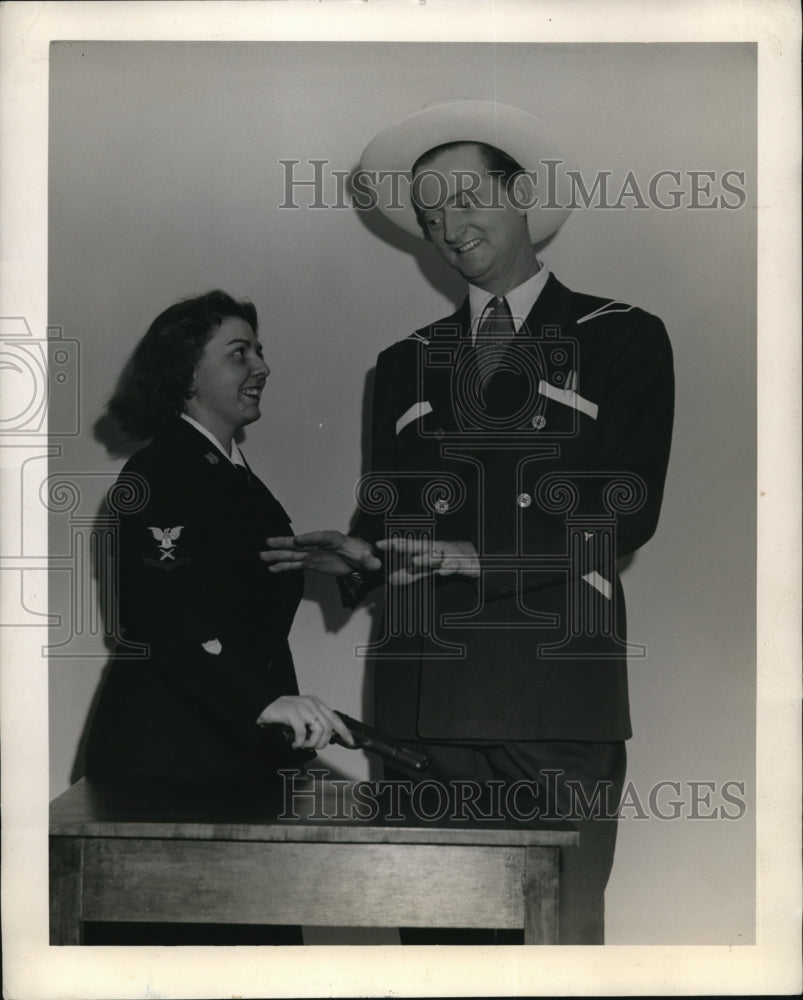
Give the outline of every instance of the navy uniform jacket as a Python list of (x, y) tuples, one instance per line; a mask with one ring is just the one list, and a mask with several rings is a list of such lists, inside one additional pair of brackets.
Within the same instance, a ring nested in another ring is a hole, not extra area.
[(117, 485), (146, 495), (144, 502), (119, 518), (119, 617), (127, 642), (146, 644), (150, 653), (145, 659), (113, 659), (90, 731), (87, 753), (89, 773), (244, 779), (268, 777), (276, 767), (298, 761), (281, 742), (263, 734), (255, 723), (262, 710), (279, 695), (299, 693), (287, 638), (303, 589), (302, 577), (270, 574), (258, 557), (267, 536), (288, 534), (290, 521), (281, 505), (257, 478), (236, 469), (202, 434), (179, 418), (126, 463)]
[(442, 578), (411, 588), (389, 588), (376, 673), (376, 724), (393, 735), (428, 740), (623, 740), (631, 735), (627, 685), (624, 599), (615, 560), (644, 544), (656, 529), (670, 447), (674, 392), (671, 348), (662, 322), (636, 307), (572, 292), (551, 276), (496, 374), (483, 390), (478, 380), (467, 301), (453, 314), (382, 351), (377, 362), (373, 414), (372, 476), (364, 482), (354, 534), (374, 540), (388, 533), (429, 531), (436, 540), (470, 540), (483, 559), (482, 579)]

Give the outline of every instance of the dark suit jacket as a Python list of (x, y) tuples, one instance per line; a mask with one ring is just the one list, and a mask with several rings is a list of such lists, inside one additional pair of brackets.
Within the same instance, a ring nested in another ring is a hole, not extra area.
[(120, 620), (127, 642), (145, 644), (150, 652), (144, 659), (115, 659), (110, 667), (91, 728), (87, 753), (89, 773), (217, 778), (263, 777), (278, 765), (300, 761), (255, 725), (258, 715), (275, 697), (298, 692), (287, 636), (304, 587), (301, 577), (271, 574), (257, 556), (267, 536), (287, 534), (291, 522), (280, 504), (256, 477), (239, 472), (203, 435), (186, 422), (178, 419), (126, 463), (117, 484), (117, 498), (130, 488), (129, 511), (120, 515), (119, 540)]
[(481, 582), (452, 577), (404, 591), (388, 588), (385, 627), (376, 670), (377, 725), (398, 736), (450, 740), (621, 740), (631, 736), (627, 687), (624, 601), (615, 559), (642, 546), (656, 529), (669, 453), (673, 412), (672, 351), (662, 322), (636, 307), (572, 292), (551, 276), (506, 355), (503, 367), (484, 388), (478, 379), (467, 300), (455, 313), (381, 352), (377, 363), (373, 415), (372, 479), (366, 482), (354, 533), (373, 540), (393, 532), (431, 533), (436, 540), (470, 540), (484, 560)]

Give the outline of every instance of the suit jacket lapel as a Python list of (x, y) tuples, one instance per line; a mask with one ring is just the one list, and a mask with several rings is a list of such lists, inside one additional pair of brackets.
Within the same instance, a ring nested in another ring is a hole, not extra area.
[[(421, 368), (417, 401), (430, 404), (433, 409), (432, 421), (443, 427), (446, 431), (456, 431), (460, 427), (455, 412), (456, 394), (466, 387), (463, 382), (471, 382), (471, 369), (465, 369), (466, 379), (455, 377), (456, 370), (464, 365), (474, 365), (474, 352), (471, 337), (471, 320), (468, 296), (455, 312), (426, 329), (418, 339), (423, 340), (422, 353), (424, 360)], [(515, 344), (520, 345), (523, 340), (532, 340), (538, 354), (538, 368), (548, 382), (557, 366), (552, 359), (553, 352), (543, 350), (543, 345), (551, 339), (566, 336), (570, 330), (570, 310), (571, 292), (551, 274), (515, 339)], [(453, 359), (452, 365), (434, 363), (437, 353), (451, 351)]]
[(570, 318), (571, 292), (551, 274), (545, 286), (516, 336), (517, 341), (525, 340), (532, 341), (533, 347), (537, 354), (536, 363), (539, 373), (539, 383), (541, 378), (551, 383), (557, 370), (565, 374), (565, 362), (560, 360), (565, 352), (556, 351), (548, 348), (558, 345), (559, 341), (571, 335), (573, 328)]
[(545, 286), (533, 306), (517, 336), (537, 337), (544, 332), (543, 327), (552, 328), (556, 327), (563, 331), (568, 328), (569, 323), (571, 292), (556, 279), (551, 273)]

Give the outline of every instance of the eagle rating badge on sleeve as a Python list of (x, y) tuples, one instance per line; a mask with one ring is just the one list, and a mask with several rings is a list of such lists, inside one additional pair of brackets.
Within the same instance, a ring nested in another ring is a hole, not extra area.
[(171, 560), (175, 560), (175, 556), (176, 542), (180, 536), (184, 526), (160, 528), (151, 526), (147, 527), (157, 542), (160, 553), (160, 561)]

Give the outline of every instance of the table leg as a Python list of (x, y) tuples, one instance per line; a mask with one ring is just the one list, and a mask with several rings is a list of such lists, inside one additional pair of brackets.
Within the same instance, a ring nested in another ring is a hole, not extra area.
[(83, 943), (82, 902), (83, 874), (82, 870), (83, 850), (83, 839), (79, 837), (50, 837), (50, 945), (77, 945)]
[(558, 906), (559, 848), (531, 847), (525, 849), (524, 892), (524, 944), (559, 944), (559, 910)]

